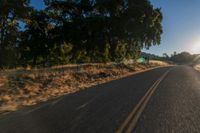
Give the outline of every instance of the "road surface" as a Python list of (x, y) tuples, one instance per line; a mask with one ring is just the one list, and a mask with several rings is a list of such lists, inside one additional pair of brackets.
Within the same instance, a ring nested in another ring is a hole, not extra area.
[(189, 66), (176, 66), (174, 67), (170, 67), (160, 68), (141, 73), (121, 79), (93, 87), (89, 89), (55, 99), (32, 107), (28, 107), (9, 114), (0, 115), (0, 133), (133, 133), (200, 133), (200, 73)]

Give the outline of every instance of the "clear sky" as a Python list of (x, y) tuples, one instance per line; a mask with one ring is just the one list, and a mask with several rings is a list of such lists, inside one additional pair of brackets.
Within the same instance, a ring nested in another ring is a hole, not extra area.
[(43, 0), (31, 0), (31, 5), (35, 7), (35, 8), (39, 10), (44, 8), (44, 4)]
[[(163, 14), (164, 19), (163, 20), (163, 28), (164, 32), (162, 36), (162, 40), (160, 45), (151, 47), (149, 50), (143, 50), (146, 52), (152, 53), (154, 54), (161, 55), (164, 53), (172, 54), (175, 51), (179, 52), (184, 51), (188, 51), (192, 53), (200, 53), (200, 0), (151, 0), (152, 4), (156, 7), (160, 7)], [(42, 9), (44, 7), (43, 0), (31, 0), (31, 4), (36, 8), (38, 9)]]
[(160, 55), (165, 52), (170, 54), (174, 51), (180, 52), (183, 51), (188, 51), (192, 53), (200, 53), (200, 0), (151, 0), (152, 4), (157, 7), (161, 7), (163, 14), (164, 18), (163, 23), (163, 28), (164, 32), (162, 36), (162, 41), (160, 45), (159, 46), (151, 47), (149, 51), (148, 49), (147, 52), (154, 53)]

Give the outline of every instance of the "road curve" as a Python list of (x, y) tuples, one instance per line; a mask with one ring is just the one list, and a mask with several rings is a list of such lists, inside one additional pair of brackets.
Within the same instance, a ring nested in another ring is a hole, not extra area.
[[(103, 133), (115, 133), (122, 125), (127, 118), (153, 86), (157, 83), (152, 94), (146, 103), (138, 118), (134, 128), (130, 128), (130, 132), (143, 133), (155, 133), (159, 132), (166, 133), (173, 132), (177, 133), (200, 132), (200, 126), (199, 122), (200, 118), (200, 74), (191, 67), (187, 66), (178, 66), (174, 67), (170, 67), (160, 68), (141, 73), (131, 76), (93, 87), (89, 89), (72, 94), (34, 106), (25, 108), (18, 111), (0, 116), (0, 133)], [(126, 126), (127, 129), (131, 126), (135, 117), (132, 117)], [(168, 70), (168, 72), (163, 78), (163, 76)], [(128, 132), (126, 129), (122, 132)], [(162, 80), (158, 80), (162, 77)], [(159, 84), (156, 82), (160, 81)]]
[(137, 124), (136, 129), (135, 127), (134, 132), (139, 133), (200, 133), (200, 73), (196, 71), (192, 68), (187, 66), (180, 66), (175, 68), (174, 68), (159, 86), (151, 99), (145, 109)]

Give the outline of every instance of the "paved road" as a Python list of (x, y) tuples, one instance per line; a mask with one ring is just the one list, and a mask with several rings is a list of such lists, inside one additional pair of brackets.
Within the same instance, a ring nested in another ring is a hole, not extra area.
[[(130, 132), (143, 133), (191, 133), (189, 132), (196, 133), (200, 132), (200, 74), (191, 67), (187, 66), (178, 66), (172, 67), (160, 68), (131, 76), (94, 87), (87, 90), (65, 96), (36, 106), (25, 108), (15, 112), (0, 116), (0, 133), (116, 133), (114, 132), (123, 133), (128, 133), (130, 128)], [(124, 129), (120, 131), (120, 127), (125, 123)], [(131, 115), (136, 109), (136, 113), (132, 117)], [(128, 124), (124, 121), (128, 120)], [(146, 100), (142, 101), (143, 97)], [(150, 94), (147, 97), (146, 94)], [(134, 120), (136, 121), (134, 125)]]

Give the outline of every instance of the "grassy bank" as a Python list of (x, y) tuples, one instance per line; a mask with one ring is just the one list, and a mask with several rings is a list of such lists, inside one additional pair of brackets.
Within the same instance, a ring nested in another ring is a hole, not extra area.
[(11, 70), (5, 70), (0, 72), (0, 113), (16, 110), (24, 106), (28, 106), (43, 102), (53, 98), (72, 93), (103, 83), (113, 80), (141, 71), (151, 68), (168, 65), (167, 63), (159, 61), (150, 61), (150, 64), (133, 64), (135, 65), (115, 64), (111, 63), (105, 64), (95, 64), (73, 65), (58, 66), (54, 67), (45, 69), (23, 70), (25, 69)]

